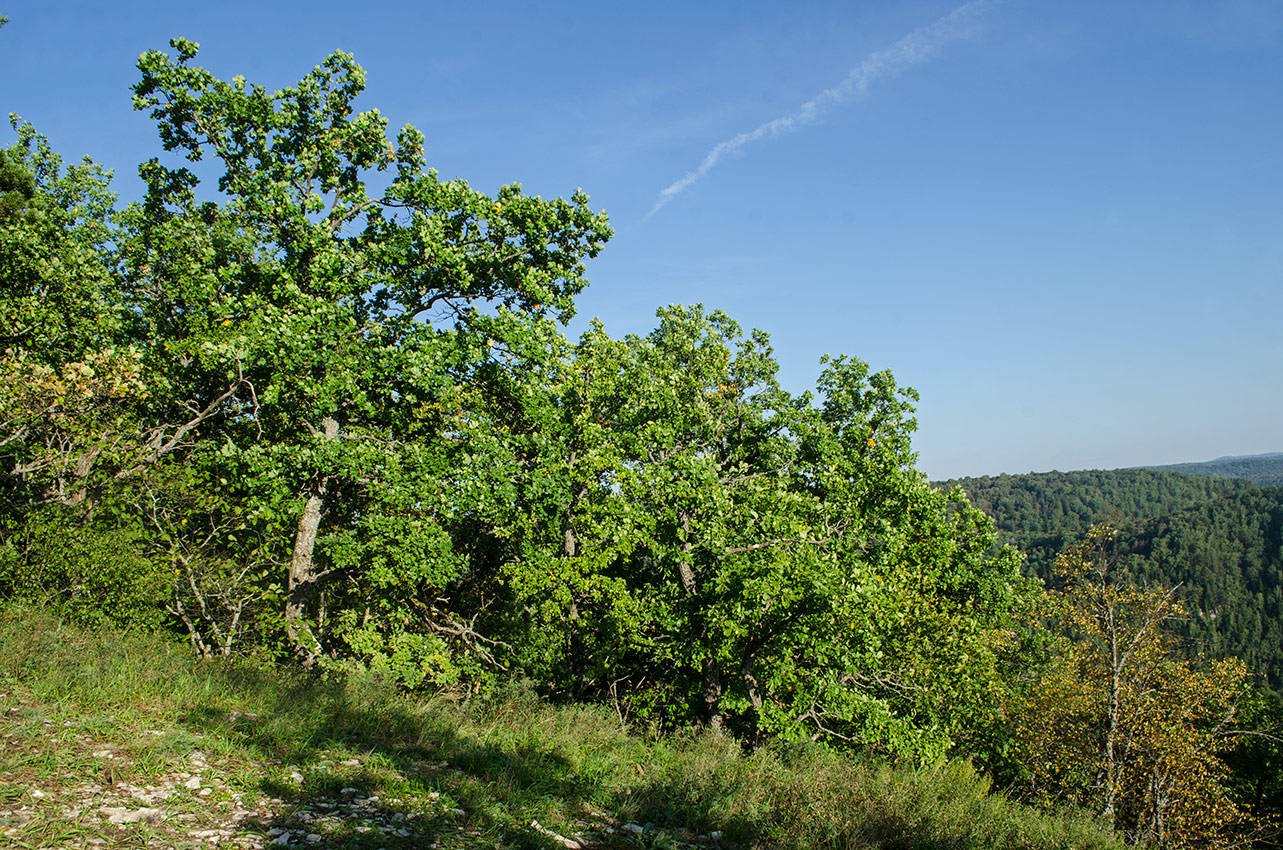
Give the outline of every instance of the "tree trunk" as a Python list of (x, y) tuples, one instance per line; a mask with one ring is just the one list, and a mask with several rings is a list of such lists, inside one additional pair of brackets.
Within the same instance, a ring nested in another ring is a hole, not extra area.
[[(723, 691), (720, 666), (714, 654), (708, 647), (707, 625), (701, 612), (692, 618), (692, 639), (695, 645), (705, 649), (706, 653), (701, 665), (703, 684), (703, 721), (715, 734), (720, 735), (724, 729), (723, 719), (720, 710), (720, 701)], [(684, 538), (681, 546), (682, 554), (678, 564), (679, 578), (683, 590), (693, 599), (697, 597), (698, 587), (697, 580), (691, 560), (692, 547), (689, 541), (689, 515), (681, 514), (681, 528)]]
[[(570, 606), (568, 613), (569, 645), (570, 661), (573, 677), (572, 693), (575, 700), (582, 700), (586, 690), (586, 652), (582, 635), (578, 602), (578, 590), (572, 588)], [(587, 491), (586, 486), (581, 485), (574, 492), (566, 508), (563, 541), (563, 557), (572, 563), (578, 554), (578, 543), (574, 525), (577, 508)], [(572, 473), (577, 457), (577, 452), (572, 450), (569, 460), (569, 467)]]
[[(321, 654), (321, 642), (307, 620), (308, 611), (319, 589), (321, 575), (314, 562), (313, 555), (319, 528), (326, 504), (330, 480), (329, 476), (319, 476), (309, 487), (304, 509), (298, 525), (292, 554), (285, 614), (287, 634), (294, 646), (295, 653), (306, 667), (312, 666)], [(327, 416), (322, 422), (324, 439), (332, 440), (338, 437), (338, 422)]]
[[(723, 691), (720, 673), (720, 667), (714, 657), (710, 654), (703, 660), (703, 667), (704, 695), (703, 693), (705, 722), (709, 729), (716, 735), (720, 736), (724, 730), (724, 724), (720, 709), (720, 701)], [(701, 624), (701, 639), (703, 629)]]
[(1116, 819), (1115, 804), (1121, 771), (1115, 745), (1119, 732), (1122, 664), (1119, 655), (1117, 627), (1113, 608), (1111, 604), (1105, 613), (1106, 634), (1110, 655), (1110, 675), (1104, 747), (1104, 758), (1105, 780), (1103, 792), (1101, 816), (1112, 826)]
[(758, 727), (763, 701), (759, 683), (755, 675), (754, 662), (754, 655), (746, 649), (740, 671), (741, 677), (744, 684), (752, 707), (751, 726), (747, 740), (750, 747), (755, 747), (759, 738)]

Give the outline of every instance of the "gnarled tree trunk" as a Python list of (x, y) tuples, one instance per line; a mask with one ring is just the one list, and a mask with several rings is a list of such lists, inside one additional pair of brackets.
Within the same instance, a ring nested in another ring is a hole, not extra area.
[[(330, 482), (330, 476), (318, 475), (309, 486), (303, 512), (298, 524), (292, 553), (285, 613), (287, 634), (294, 646), (295, 653), (306, 667), (310, 667), (321, 656), (321, 642), (308, 620), (309, 609), (319, 590), (324, 573), (317, 569), (313, 556), (320, 523), (324, 513)], [(333, 440), (338, 438), (338, 421), (327, 416), (322, 422), (324, 439)]]

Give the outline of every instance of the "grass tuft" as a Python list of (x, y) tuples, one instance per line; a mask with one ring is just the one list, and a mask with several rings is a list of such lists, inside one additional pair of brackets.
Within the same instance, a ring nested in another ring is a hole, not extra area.
[[(406, 697), (376, 677), (329, 678), (241, 662), (199, 662), (182, 645), (157, 638), (72, 626), (36, 610), (0, 609), (0, 840), (28, 846), (260, 847), (275, 842), (318, 848), (563, 848), (552, 834), (601, 848), (707, 847), (914, 850), (1049, 850), (1120, 847), (1097, 823), (1068, 814), (1053, 816), (1008, 802), (965, 762), (918, 770), (858, 759), (807, 742), (778, 744), (746, 756), (734, 742), (696, 733), (653, 741), (626, 732), (613, 712), (597, 706), (549, 706), (519, 683), (486, 698)], [(111, 824), (102, 811), (141, 806), (153, 797), (164, 818), (155, 823)]]

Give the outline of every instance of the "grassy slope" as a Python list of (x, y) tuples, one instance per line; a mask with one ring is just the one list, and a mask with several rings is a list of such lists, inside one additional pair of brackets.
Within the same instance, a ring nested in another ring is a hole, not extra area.
[[(1117, 846), (1089, 822), (1042, 815), (987, 793), (986, 783), (962, 763), (924, 771), (855, 763), (814, 745), (745, 756), (731, 743), (706, 737), (656, 741), (625, 733), (608, 709), (549, 706), (519, 691), (489, 700), (408, 699), (372, 682), (335, 683), (251, 666), (194, 662), (180, 646), (155, 639), (79, 629), (32, 611), (0, 610), (0, 845), (19, 847), (253, 847), (281, 845), (327, 848), (556, 848), (567, 835), (585, 847), (994, 848), (1108, 848)], [(153, 809), (141, 822), (115, 826), (108, 819), (135, 817)]]

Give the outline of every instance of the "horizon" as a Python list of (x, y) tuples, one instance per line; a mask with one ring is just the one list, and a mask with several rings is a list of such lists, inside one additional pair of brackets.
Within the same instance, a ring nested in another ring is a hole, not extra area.
[(162, 152), (149, 119), (129, 107), (137, 55), (181, 35), (203, 45), (196, 62), (224, 80), (240, 74), (273, 90), (292, 84), (336, 48), (351, 51), (369, 74), (359, 109), (379, 109), (394, 128), (412, 122), (426, 134), (430, 165), (486, 191), (520, 181), (532, 195), (567, 196), (582, 186), (610, 215), (617, 234), (595, 261), (567, 334), (574, 338), (597, 316), (613, 336), (647, 332), (665, 303), (704, 304), (772, 335), (784, 387), (795, 393), (813, 386), (821, 353), (851, 353), (921, 393), (914, 444), (921, 470), (933, 480), (1063, 469), (1101, 469), (1193, 463), (1187, 458), (1269, 454), (1282, 442), (1283, 394), (1261, 391), (1261, 376), (1283, 374), (1277, 318), (1283, 311), (1283, 89), (1283, 7), (1231, 2), (1009, 2), (812, 3), (787, 11), (768, 4), (653, 5), (639, 10), (564, 3), (550, 11), (511, 3), (430, 9), (403, 0), (366, 5), (359, 16), (333, 1), (265, 6), (234, 0), (213, 8), (165, 3), (13, 0), (0, 9), (0, 78), (10, 80), (2, 106), (32, 123), (68, 161), (87, 155), (114, 171), (123, 203), (138, 196), (137, 164)]
[(980, 478), (991, 478), (1007, 476), (1037, 475), (1055, 473), (1093, 472), (1098, 471), (1104, 472), (1137, 469), (1165, 469), (1176, 466), (1204, 465), (1239, 460), (1255, 460), (1273, 458), (1283, 458), (1283, 452), (1265, 452), (1260, 454), (1222, 456), (1208, 460), (1178, 461), (1160, 464), (1128, 465), (1113, 467), (1098, 467), (1074, 469), (1060, 469), (1030, 470), (1022, 472), (983, 473), (945, 478), (932, 478), (932, 482)]

